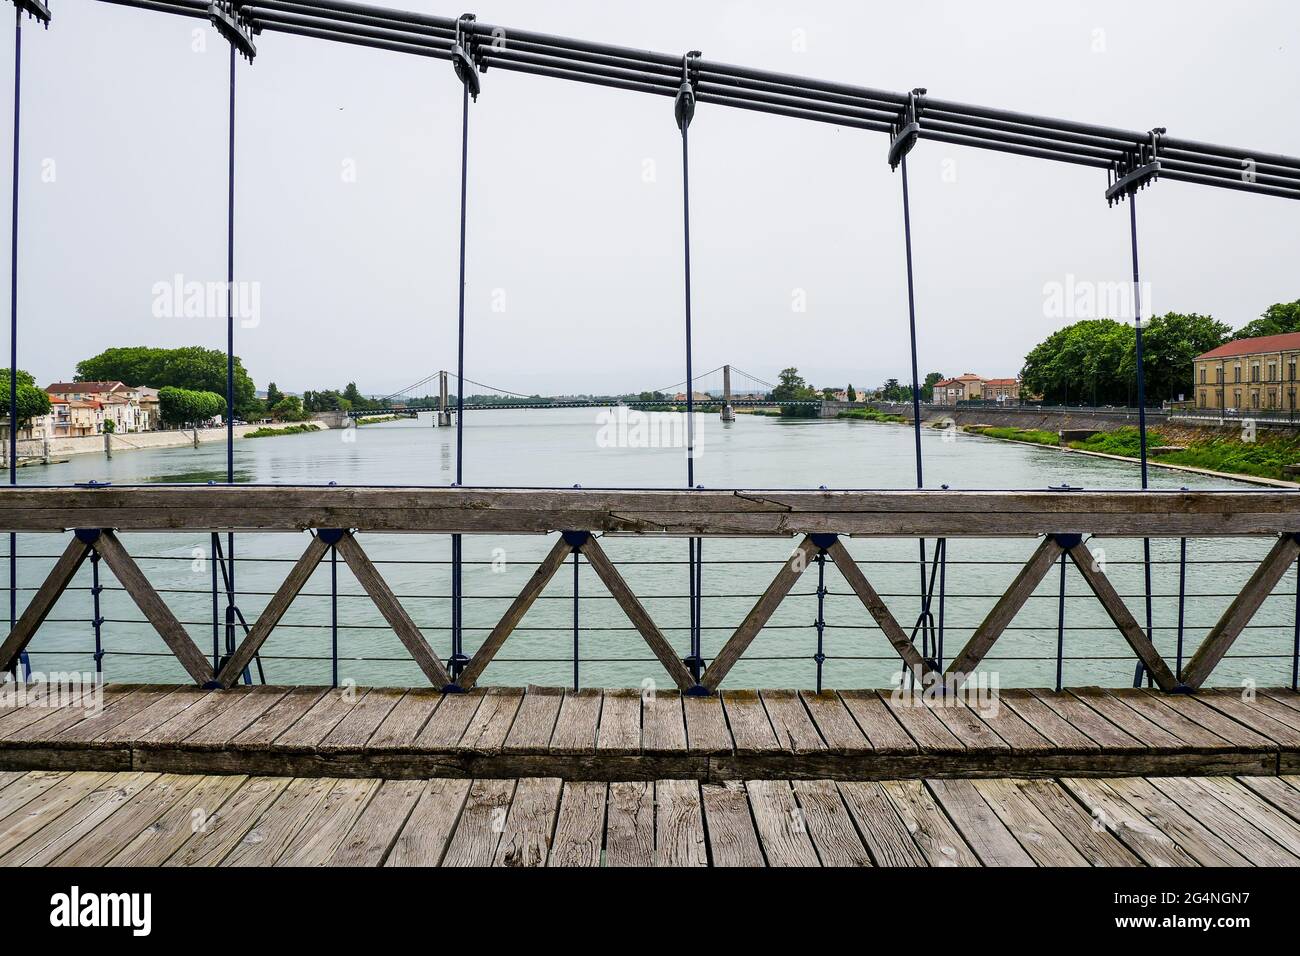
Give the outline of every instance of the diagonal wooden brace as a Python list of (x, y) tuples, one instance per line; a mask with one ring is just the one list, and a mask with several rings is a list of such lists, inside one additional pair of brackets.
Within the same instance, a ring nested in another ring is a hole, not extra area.
[(579, 549), (631, 622), (637, 629), (656, 657), (668, 672), (681, 691), (689, 691), (694, 685), (693, 677), (668, 640), (650, 617), (648, 613), (598, 543), (595, 537), (589, 535)]
[(710, 692), (716, 691), (722, 681), (766, 623), (807, 567), (811, 559), (820, 549), (809, 534), (799, 544), (745, 618), (701, 676), (701, 685)]
[(934, 672), (933, 666), (925, 660), (865, 576), (852, 556), (840, 541), (837, 539), (825, 549), (840, 572), (901, 658), (919, 686), (926, 684), (925, 675)]
[(1080, 541), (1069, 547), (1068, 552), (1072, 560), (1113, 622), (1161, 689), (1168, 692), (1177, 689), (1178, 681), (1156, 649), (1146, 633), (1134, 618), (1122, 599), (1098, 564), (1085, 544)]
[(451, 678), (443, 664), (361, 547), (349, 530), (342, 534), (334, 546), (341, 555), (357, 579), (425, 675), (435, 687), (442, 688), (451, 683)]
[(555, 574), (574, 550), (573, 546), (563, 535), (555, 544), (493, 629), (474, 654), (460, 675), (457, 683), (460, 688), (467, 690), (473, 687), (481, 673), (496, 655), (506, 640)]
[(319, 536), (312, 536), (304, 552), (270, 600), (244, 639), (226, 661), (215, 679), (222, 688), (229, 688), (236, 682), (307, 582), (318, 565), (329, 550), (330, 545)]
[(1223, 657), (1284, 574), (1300, 554), (1300, 536), (1285, 533), (1276, 543), (1226, 610), (1183, 670), (1182, 679), (1185, 685), (1193, 690), (1199, 688)]
[(957, 687), (976, 668), (1013, 619), (1064, 550), (1055, 537), (1048, 535), (1041, 543), (972, 635), (963, 649), (953, 660), (945, 673), (945, 680)]
[(0, 672), (12, 670), (22, 653), (52, 609), (55, 603), (91, 551), (91, 545), (79, 536), (74, 536), (68, 543), (65, 549), (0, 647)]

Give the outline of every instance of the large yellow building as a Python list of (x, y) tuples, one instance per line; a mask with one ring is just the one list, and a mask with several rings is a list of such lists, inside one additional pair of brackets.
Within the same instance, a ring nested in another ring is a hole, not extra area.
[(1300, 332), (1231, 341), (1194, 358), (1194, 389), (1196, 406), (1203, 409), (1236, 410), (1241, 412), (1268, 411), (1294, 412), (1297, 407), (1297, 361), (1300, 356)]

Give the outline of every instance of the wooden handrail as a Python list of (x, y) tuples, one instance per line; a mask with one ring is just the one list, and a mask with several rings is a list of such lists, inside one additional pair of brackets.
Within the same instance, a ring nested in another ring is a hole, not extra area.
[(44, 488), (0, 487), (0, 531), (47, 532), (84, 528), (112, 528), (122, 531), (296, 531), (319, 528), (348, 528), (360, 531), (428, 533), (542, 533), (567, 530), (661, 535), (782, 537), (811, 533), (875, 536), (998, 537), (1077, 533), (1155, 537), (1300, 534), (1300, 494), (1293, 491), (750, 491), (746, 490), (642, 491), (285, 486)]

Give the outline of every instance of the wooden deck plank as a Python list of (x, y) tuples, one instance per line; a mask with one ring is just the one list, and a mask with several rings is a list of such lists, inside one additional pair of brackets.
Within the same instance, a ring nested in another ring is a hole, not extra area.
[(0, 854), (7, 855), (48, 824), (73, 807), (88, 794), (112, 779), (113, 774), (92, 772), (72, 774), (57, 781), (55, 785), (44, 790), (0, 820)]
[(469, 789), (457, 823), (443, 857), (442, 866), (487, 866), (492, 864), (517, 783), (514, 779), (473, 780)]
[(293, 778), (245, 833), (240, 838), (228, 855), (220, 861), (220, 866), (272, 866), (281, 857), (304, 826), (308, 823), (337, 781), (332, 778)]
[(831, 753), (860, 753), (871, 749), (871, 744), (838, 694), (832, 690), (819, 693), (803, 690), (800, 695), (816, 728)]
[(906, 731), (921, 750), (942, 753), (964, 753), (966, 748), (963, 743), (936, 714), (935, 710), (927, 706), (922, 695), (904, 691), (899, 693), (881, 693), (880, 698), (891, 715)]
[[(1211, 689), (1200, 692), (1197, 696), (1198, 701), (1231, 718), (1282, 747), (1289, 748), (1300, 747), (1300, 732), (1287, 720), (1280, 720), (1275, 712), (1257, 699), (1253, 701), (1242, 700), (1241, 691)], [(1273, 701), (1274, 706), (1284, 712), (1288, 709)]]
[(274, 706), (268, 708), (245, 728), (234, 735), (232, 742), (234, 748), (268, 746), (322, 699), (330, 689), (315, 687), (295, 687), (278, 700)]
[(629, 755), (639, 753), (641, 748), (641, 700), (639, 691), (622, 689), (605, 691), (596, 742), (596, 753), (609, 755)]
[(769, 866), (773, 867), (818, 866), (820, 862), (813, 846), (803, 812), (788, 781), (780, 780), (761, 781), (752, 780), (745, 783), (756, 828)]
[(1106, 783), (1116, 792), (1122, 795), (1147, 818), (1171, 836), (1182, 849), (1204, 866), (1250, 866), (1250, 861), (1216, 833), (1205, 826), (1193, 815), (1146, 779), (1138, 777), (1106, 778)]
[(381, 783), (337, 848), (326, 859), (326, 866), (380, 866), (387, 856), (424, 790), (424, 781), (408, 780), (386, 780)]
[(655, 784), (647, 781), (631, 782), (613, 782), (609, 784), (605, 844), (605, 864), (612, 867), (647, 867), (655, 864)]
[(1191, 817), (1255, 866), (1300, 866), (1300, 858), (1289, 852), (1267, 835), (1251, 824), (1236, 807), (1229, 806), (1223, 795), (1200, 785), (1191, 779), (1152, 777), (1147, 781), (1183, 809)]
[(719, 693), (737, 753), (767, 753), (787, 749), (777, 737), (761, 699), (756, 691), (738, 690), (730, 690)]
[(193, 834), (202, 821), (212, 819), (224, 804), (248, 779), (242, 775), (212, 775), (199, 777), (195, 786), (178, 800), (157, 819), (124, 845), (108, 862), (108, 866), (160, 866), (178, 850)]
[(586, 754), (594, 752), (598, 732), (603, 695), (596, 689), (566, 690), (550, 745), (551, 752), (559, 754)]
[(1237, 781), (1293, 820), (1300, 822), (1300, 786), (1289, 784), (1286, 777), (1240, 777)]
[(1072, 753), (1093, 753), (1101, 750), (1101, 745), (1061, 716), (1028, 690), (1015, 689), (1000, 692), (999, 702), (1022, 718), (1026, 723), (1050, 742), (1057, 750)]
[(1070, 691), (1075, 698), (1085, 703), (1111, 724), (1138, 740), (1147, 747), (1161, 749), (1181, 749), (1186, 746), (1184, 741), (1105, 690), (1098, 688), (1081, 688)]
[(1282, 848), (1294, 856), (1300, 848), (1300, 824), (1284, 812), (1280, 812), (1271, 802), (1231, 777), (1186, 778), (1187, 780), (1204, 789), (1226, 808), (1274, 840)]
[(548, 752), (563, 700), (563, 691), (555, 688), (529, 688), (521, 702), (513, 723), (503, 745), (503, 752), (510, 754), (544, 754)]
[(205, 778), (190, 775), (162, 774), (151, 781), (105, 820), (84, 834), (51, 861), (53, 865), (82, 867), (103, 865), (128, 843), (192, 791)]
[(172, 854), (159, 864), (165, 866), (216, 866), (228, 855), (247, 831), (290, 782), (288, 777), (248, 777), (212, 812), (193, 819), (191, 834)]
[(966, 842), (986, 866), (1033, 866), (1034, 861), (1000, 819), (970, 780), (958, 779), (930, 779), (925, 783), (951, 819)]
[(30, 742), (57, 739), (107, 713), (114, 704), (128, 695), (114, 689), (105, 689), (102, 698), (103, 707), (99, 708), (91, 690), (87, 689), (83, 694), (61, 706), (39, 708), (39, 718), (22, 726), (11, 730), (5, 738), (5, 742)]
[(1150, 820), (1105, 780), (1085, 778), (1063, 778), (1061, 784), (1083, 806), (1097, 826), (1103, 827), (1114, 836), (1147, 865), (1171, 867), (1195, 866), (1198, 862), (1174, 842), (1171, 836)]
[(1192, 695), (1162, 695), (1151, 693), (1152, 698), (1157, 700), (1164, 706), (1223, 739), (1236, 748), (1251, 750), (1272, 749), (1275, 745), (1273, 741)]
[(783, 749), (797, 754), (823, 751), (828, 748), (797, 692), (792, 690), (762, 690), (760, 695), (775, 734)]
[(932, 704), (926, 704), (955, 737), (959, 739), (969, 753), (1009, 752), (1010, 746), (959, 697), (937, 699)]
[(385, 862), (385, 866), (439, 866), (458, 822), (472, 783), (467, 779), (434, 779), (423, 784), (418, 801), (397, 836)]
[(64, 772), (52, 771), (32, 771), (24, 773), (19, 771), (19, 775), (0, 795), (0, 820), (23, 807), (61, 781), (68, 775)]
[(206, 746), (227, 745), (238, 735), (269, 711), (282, 706), (281, 702), (291, 688), (266, 685), (241, 686), (224, 692), (228, 695), (226, 706), (215, 716), (204, 725), (194, 729), (184, 740), (186, 746)]
[(765, 860), (754, 826), (744, 784), (738, 781), (726, 781), (721, 783), (701, 785), (702, 800), (707, 828), (711, 864), (715, 867), (763, 867)]
[(86, 794), (77, 802), (26, 839), (0, 856), (0, 867), (22, 865), (41, 866), (48, 865), (65, 851), (74, 847), (82, 837), (91, 833), (119, 808), (156, 779), (158, 775), (134, 772), (121, 772), (113, 775)]
[(1035, 804), (1027, 798), (1015, 780), (1003, 779), (984, 779), (974, 781), (975, 788), (1007, 829), (1016, 839), (1034, 863), (1040, 866), (1089, 866), (1089, 862)]
[(380, 786), (381, 781), (371, 778), (346, 778), (340, 780), (327, 794), (310, 821), (312, 826), (302, 828), (286, 850), (276, 861), (276, 866), (323, 866), (340, 846)]
[(205, 693), (201, 693), (195, 701), (178, 713), (149, 730), (139, 735), (136, 739), (141, 743), (174, 744), (188, 737), (196, 730), (204, 726), (222, 712), (229, 708), (229, 703), (224, 696), (226, 692), (210, 691)]
[(376, 688), (371, 690), (331, 729), (318, 746), (322, 751), (364, 747), (394, 707), (404, 695), (404, 691), (390, 688)]
[(1110, 691), (1111, 698), (1122, 703), (1139, 714), (1146, 720), (1160, 727), (1186, 746), (1211, 749), (1230, 749), (1232, 745), (1210, 729), (1191, 719), (1183, 712), (1166, 705), (1164, 701), (1170, 695), (1159, 695), (1145, 688), (1124, 688)]
[(456, 748), (484, 754), (499, 753), (508, 735), (524, 696), (521, 688), (489, 687), (483, 690), (482, 701), (467, 725)]
[(412, 747), (418, 735), (441, 703), (444, 696), (441, 689), (429, 688), (409, 689), (387, 714), (367, 744), (370, 749), (400, 749)]
[(896, 718), (878, 695), (872, 691), (853, 691), (841, 690), (839, 695), (846, 708), (866, 737), (872, 750), (881, 754), (902, 754), (918, 752), (918, 745), (916, 741)]
[(420, 749), (450, 749), (458, 745), (485, 695), (481, 689), (467, 692), (447, 694), (416, 738), (415, 746)]
[(792, 784), (802, 817), (821, 864), (828, 867), (863, 867), (872, 865), (871, 857), (856, 829), (851, 816), (833, 781), (825, 780), (796, 780)]
[(687, 737), (687, 748), (690, 753), (697, 754), (732, 753), (734, 741), (727, 723), (726, 717), (720, 697), (715, 695), (705, 696), (686, 696), (682, 698)]
[(1091, 866), (1137, 867), (1144, 864), (1107, 827), (1098, 825), (1098, 820), (1056, 781), (1031, 779), (1014, 781), (1021, 794), (1043, 814), (1087, 861)]
[(508, 867), (542, 867), (547, 863), (564, 781), (557, 778), (524, 778), (518, 782), (493, 860), (493, 865)]
[(1021, 753), (1041, 754), (1053, 751), (1057, 748), (1050, 740), (1024, 720), (1015, 710), (1008, 706), (1007, 707), (998, 695), (985, 705), (973, 706), (966, 704), (982, 722), (1007, 743), (1011, 750)]
[(683, 753), (687, 751), (687, 733), (685, 716), (680, 691), (658, 689), (652, 694), (642, 695), (642, 750), (648, 753)]
[(874, 781), (861, 782), (839, 782), (836, 787), (843, 798), (857, 829), (875, 864), (881, 866), (927, 866), (928, 860), (912, 837), (910, 829), (896, 810), (882, 783)]
[(328, 690), (300, 717), (273, 741), (272, 746), (278, 749), (314, 750), (342, 720), (361, 706), (372, 691), (360, 688), (342, 687)]
[(708, 860), (699, 783), (692, 780), (660, 780), (655, 783), (654, 794), (654, 861), (656, 866), (707, 866)]
[(547, 861), (547, 867), (599, 867), (601, 862), (605, 823), (608, 784), (602, 781), (569, 781), (564, 784), (555, 830), (554, 840)]
[(1055, 693), (1050, 691), (1032, 690), (1032, 694), (1061, 718), (1105, 749), (1126, 752), (1137, 752), (1149, 750), (1147, 745), (1112, 723), (1081, 700), (1068, 692)]
[(920, 780), (884, 781), (881, 786), (899, 817), (930, 865), (935, 866), (980, 866), (980, 860), (935, 801), (931, 793)]

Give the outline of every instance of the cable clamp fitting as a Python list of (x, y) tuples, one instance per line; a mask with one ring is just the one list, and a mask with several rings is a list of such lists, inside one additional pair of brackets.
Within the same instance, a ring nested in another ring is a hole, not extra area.
[(895, 170), (915, 145), (921, 130), (920, 120), (923, 109), (923, 97), (928, 92), (926, 88), (913, 88), (908, 95), (908, 100), (892, 130), (893, 136), (888, 153), (888, 160), (891, 170)]
[(1146, 142), (1139, 142), (1108, 170), (1108, 187), (1106, 191), (1106, 197), (1109, 207), (1121, 201), (1158, 179), (1161, 168), (1159, 157), (1160, 138), (1167, 132), (1166, 128), (1158, 127), (1151, 130)]
[(456, 31), (454, 44), (451, 52), (453, 68), (457, 77), (467, 89), (471, 98), (476, 101), (481, 89), (478, 72), (486, 72), (487, 66), (482, 60), (478, 50), (478, 38), (469, 25), (476, 21), (476, 15), (465, 13), (456, 22)]
[(700, 51), (690, 51), (683, 56), (682, 65), (682, 80), (674, 101), (674, 116), (678, 128), (684, 132), (689, 126), (695, 114), (696, 102), (695, 86), (699, 79), (698, 60), (702, 55)]
[(229, 42), (239, 54), (245, 57), (251, 63), (258, 53), (251, 37), (260, 32), (260, 27), (256, 27), (244, 15), (241, 11), (243, 0), (215, 0), (207, 6), (209, 20), (221, 36)]
[(19, 12), (25, 12), (31, 17), (41, 22), (47, 30), (51, 19), (51, 13), (47, 5), (39, 0), (13, 0)]

